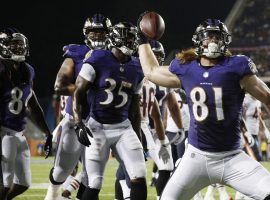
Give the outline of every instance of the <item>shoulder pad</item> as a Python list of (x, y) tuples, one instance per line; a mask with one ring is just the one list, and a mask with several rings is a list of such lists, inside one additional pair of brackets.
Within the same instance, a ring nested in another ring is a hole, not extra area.
[(63, 47), (64, 54), (63, 57), (68, 58), (72, 58), (72, 59), (76, 58), (80, 58), (78, 59), (84, 58), (85, 54), (90, 50), (88, 46), (84, 45), (72, 44), (68, 45), (67, 45)]
[(112, 56), (112, 53), (108, 50), (103, 50), (99, 49), (101, 50), (93, 50), (93, 52), (92, 52), (90, 57), (85, 60), (86, 63), (98, 62), (99, 61), (105, 58), (104, 57), (108, 58), (106, 57), (108, 56)]

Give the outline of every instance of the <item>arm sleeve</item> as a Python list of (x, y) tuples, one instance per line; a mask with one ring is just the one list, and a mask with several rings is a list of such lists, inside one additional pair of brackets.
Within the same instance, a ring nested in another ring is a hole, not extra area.
[(83, 64), (82, 68), (79, 74), (80, 76), (90, 82), (94, 82), (94, 81), (96, 77), (96, 73), (93, 67), (93, 66), (88, 63), (84, 63), (86, 64)]

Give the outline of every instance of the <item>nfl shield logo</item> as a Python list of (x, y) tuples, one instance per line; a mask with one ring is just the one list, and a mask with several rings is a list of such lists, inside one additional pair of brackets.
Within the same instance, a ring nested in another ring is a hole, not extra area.
[(204, 72), (203, 75), (204, 78), (207, 78), (209, 76), (209, 72)]

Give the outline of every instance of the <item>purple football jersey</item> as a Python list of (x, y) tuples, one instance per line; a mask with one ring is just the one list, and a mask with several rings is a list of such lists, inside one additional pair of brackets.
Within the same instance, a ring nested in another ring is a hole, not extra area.
[[(63, 56), (65, 58), (70, 58), (73, 60), (74, 64), (75, 71), (74, 78), (74, 84), (75, 82), (77, 77), (82, 67), (82, 66), (84, 59), (85, 59), (91, 55), (91, 51), (89, 47), (86, 45), (80, 45), (72, 44), (64, 47), (63, 49), (65, 52)], [(72, 98), (69, 96), (67, 99), (66, 104), (66, 108), (65, 110), (67, 114), (73, 115), (73, 109), (72, 102)], [(89, 111), (87, 102), (86, 101), (84, 107), (85, 107), (84, 111), (82, 115), (83, 119), (86, 119), (89, 114)]]
[[(25, 65), (26, 69), (30, 75), (30, 81), (26, 82), (22, 80), (16, 80), (17, 84), (12, 83), (8, 75), (7, 68), (9, 68), (3, 64), (5, 63), (0, 61), (0, 79), (2, 85), (0, 97), (0, 122), (1, 126), (3, 126), (19, 132), (20, 131), (24, 130), (26, 121), (25, 120), (26, 115), (25, 111), (28, 101), (32, 95), (32, 88), (33, 80), (35, 75), (33, 67), (26, 63), (21, 63), (21, 65)], [(20, 75), (17, 77), (20, 79)], [(16, 72), (19, 73), (21, 72)]]
[(137, 90), (140, 86), (144, 77), (139, 60), (137, 58), (133, 57), (127, 62), (123, 64), (120, 64), (111, 51), (105, 50), (94, 50), (90, 58), (85, 61), (85, 62), (90, 64), (94, 69), (96, 74), (96, 78), (92, 84), (90, 91), (88, 93), (89, 99), (91, 99), (91, 109), (90, 116), (99, 122), (105, 124), (110, 124), (119, 123), (123, 121), (128, 118), (128, 112), (130, 107), (131, 101), (133, 95), (138, 92)]
[(189, 143), (199, 149), (212, 152), (216, 152), (234, 150), (240, 148), (240, 122), (242, 115), (242, 105), (244, 96), (244, 92), (240, 86), (240, 80), (246, 75), (254, 74), (253, 68), (254, 64), (250, 59), (245, 56), (233, 56), (223, 58), (219, 63), (219, 64), (212, 67), (204, 67), (199, 64), (197, 60), (191, 62), (186, 64), (180, 64), (179, 60), (175, 59), (170, 63), (169, 70), (178, 76), (181, 81), (182, 86), (186, 93), (187, 97), (187, 102), (189, 106), (191, 120), (188, 139)]

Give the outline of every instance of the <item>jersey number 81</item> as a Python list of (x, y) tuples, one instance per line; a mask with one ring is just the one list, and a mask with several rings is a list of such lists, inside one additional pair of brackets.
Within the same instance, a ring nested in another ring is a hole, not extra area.
[[(192, 108), (195, 120), (200, 122), (205, 120), (209, 114), (209, 109), (207, 105), (205, 103), (207, 99), (207, 95), (204, 89), (200, 87), (196, 87), (192, 89), (190, 93), (190, 97), (193, 103)], [(217, 120), (220, 121), (220, 120), (224, 120), (224, 114), (222, 104), (222, 88), (218, 87), (212, 87), (214, 94)]]

